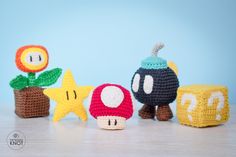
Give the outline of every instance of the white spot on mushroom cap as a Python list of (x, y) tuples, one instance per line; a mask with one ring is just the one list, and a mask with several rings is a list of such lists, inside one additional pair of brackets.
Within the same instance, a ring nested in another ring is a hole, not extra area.
[(124, 94), (121, 89), (115, 86), (108, 86), (104, 88), (101, 93), (101, 99), (104, 105), (111, 108), (116, 108), (123, 102), (124, 98)]

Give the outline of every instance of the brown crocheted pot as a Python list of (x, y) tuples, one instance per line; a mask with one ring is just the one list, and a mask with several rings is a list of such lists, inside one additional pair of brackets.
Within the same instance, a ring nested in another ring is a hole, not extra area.
[(19, 117), (24, 118), (28, 118), (41, 117), (48, 116), (49, 114), (50, 101), (48, 97), (43, 94), (43, 88), (35, 87), (30, 87), (22, 90), (14, 90), (15, 100), (15, 112)]

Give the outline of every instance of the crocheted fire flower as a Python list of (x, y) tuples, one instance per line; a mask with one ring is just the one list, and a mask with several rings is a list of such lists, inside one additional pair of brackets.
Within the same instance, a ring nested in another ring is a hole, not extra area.
[(124, 129), (125, 127), (125, 121), (131, 117), (133, 113), (133, 103), (130, 92), (122, 86), (114, 84), (104, 84), (94, 89), (90, 96), (90, 108), (89, 110), (92, 116), (96, 119), (97, 119), (97, 123), (100, 128), (112, 130)]
[(58, 68), (57, 68), (47, 71), (42, 72), (37, 78), (35, 73), (43, 71), (47, 66), (49, 61), (49, 56), (46, 48), (42, 46), (34, 45), (27, 45), (29, 46), (24, 46), (18, 49), (16, 53), (16, 58), (15, 60), (17, 68), (22, 71), (28, 73), (28, 77), (22, 76), (24, 75), (19, 75), (14, 79), (10, 82), (10, 86), (14, 89), (19, 90), (21, 90), (28, 87), (42, 87), (49, 86), (53, 84), (57, 81), (60, 76), (62, 72), (62, 69)]
[(27, 76), (21, 75), (16, 76), (15, 78), (10, 81), (10, 86), (14, 89), (16, 112), (17, 115), (24, 118), (41, 117), (49, 115), (49, 106), (50, 106), (48, 97), (43, 94), (43, 90), (45, 87), (53, 85), (58, 79), (62, 73), (62, 69), (58, 68), (54, 68), (54, 69), (43, 72), (37, 76), (36, 73), (44, 70), (48, 65), (49, 60), (49, 56), (46, 48), (42, 46), (36, 45), (28, 45), (19, 48), (16, 53), (15, 62), (18, 69), (28, 74)]
[[(149, 57), (142, 61), (141, 66), (134, 74), (132, 78), (131, 84), (132, 92), (135, 98), (140, 102), (144, 104), (142, 108), (139, 111), (139, 116), (144, 119), (153, 119), (156, 113), (157, 120), (164, 121), (171, 119), (173, 116), (172, 112), (169, 106), (169, 104), (175, 100), (177, 94), (177, 90), (179, 86), (179, 82), (177, 76), (177, 69), (174, 63), (170, 61), (170, 64), (167, 64), (167, 61), (157, 56), (158, 51), (165, 46), (162, 44), (157, 44), (153, 50), (153, 56)], [(156, 112), (156, 106), (158, 107)]]
[(16, 54), (16, 64), (18, 68), (24, 72), (30, 72), (34, 73), (35, 72), (39, 72), (43, 70), (47, 67), (49, 58), (47, 50), (42, 46), (28, 45), (30, 46), (24, 46), (18, 49), (17, 53)]

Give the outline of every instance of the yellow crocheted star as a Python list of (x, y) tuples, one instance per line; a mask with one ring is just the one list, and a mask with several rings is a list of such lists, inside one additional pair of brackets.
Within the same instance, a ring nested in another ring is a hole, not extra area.
[(53, 118), (53, 121), (56, 122), (60, 120), (65, 117), (65, 116), (71, 112), (74, 112), (82, 121), (86, 121), (87, 119), (87, 114), (86, 110), (83, 105), (83, 100), (88, 96), (90, 92), (93, 88), (92, 86), (78, 86), (76, 83), (70, 70), (67, 70), (64, 76), (61, 88), (55, 88), (45, 89), (44, 92), (45, 95), (57, 102), (57, 106), (56, 106)]

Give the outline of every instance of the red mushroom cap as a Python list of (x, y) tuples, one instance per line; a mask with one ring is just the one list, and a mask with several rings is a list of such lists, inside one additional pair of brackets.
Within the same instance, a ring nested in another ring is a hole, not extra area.
[(97, 117), (102, 116), (117, 116), (122, 117), (126, 119), (128, 119), (132, 116), (133, 112), (133, 104), (130, 92), (122, 86), (114, 84), (104, 84), (100, 86), (99, 86), (95, 89), (94, 90), (91, 97), (91, 102), (89, 110), (92, 116), (97, 119)]

